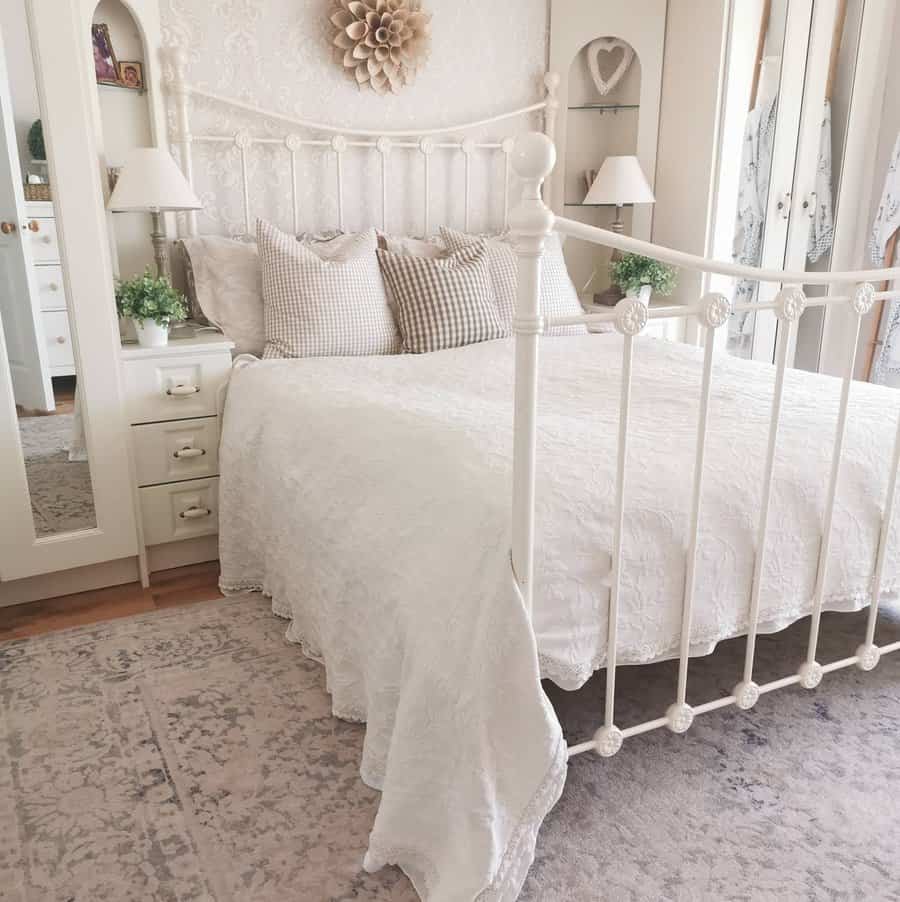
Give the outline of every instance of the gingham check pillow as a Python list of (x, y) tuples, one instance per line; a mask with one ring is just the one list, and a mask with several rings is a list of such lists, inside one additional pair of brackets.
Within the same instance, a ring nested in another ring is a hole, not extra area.
[(503, 337), (508, 333), (499, 322), (492, 288), (485, 244), (480, 240), (442, 258), (430, 258), (397, 253), (381, 248), (377, 252), (383, 275), (397, 306), (397, 316), (405, 351), (412, 353), (425, 353)]
[(378, 355), (400, 353), (400, 337), (388, 305), (376, 255), (377, 239), (374, 229), (336, 242), (306, 246), (266, 221), (257, 220), (257, 239), (262, 267), (262, 283), (266, 340), (263, 358)]
[[(498, 236), (485, 239), (443, 227), (439, 231), (449, 250), (455, 251), (483, 239), (486, 243), (491, 274), (500, 320), (507, 331), (511, 331), (517, 297), (517, 258), (514, 247), (508, 239)], [(568, 273), (558, 235), (553, 232), (547, 236), (541, 267), (540, 302), (541, 314), (546, 317), (580, 315), (584, 312)], [(587, 330), (583, 325), (555, 327), (546, 331), (549, 335), (585, 334)]]

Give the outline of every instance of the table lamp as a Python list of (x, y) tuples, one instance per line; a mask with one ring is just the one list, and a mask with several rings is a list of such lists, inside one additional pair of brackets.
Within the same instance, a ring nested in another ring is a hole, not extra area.
[(628, 205), (655, 203), (655, 197), (635, 155), (606, 157), (591, 186), (584, 200), (584, 205), (616, 205), (616, 217), (611, 226), (612, 231), (618, 234), (623, 233), (622, 207)]
[(107, 205), (111, 212), (149, 212), (152, 217), (152, 229), (151, 236), (158, 275), (171, 279), (168, 251), (161, 214), (166, 211), (188, 211), (201, 209), (202, 205), (171, 155), (165, 149), (152, 147), (133, 148), (127, 156)]

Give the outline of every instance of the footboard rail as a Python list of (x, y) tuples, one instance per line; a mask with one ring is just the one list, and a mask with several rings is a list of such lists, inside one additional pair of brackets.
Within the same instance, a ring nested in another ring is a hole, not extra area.
[[(808, 689), (817, 687), (825, 674), (848, 667), (871, 671), (884, 655), (900, 650), (900, 642), (876, 646), (875, 629), (883, 588), (888, 541), (894, 517), (900, 453), (900, 409), (883, 506), (866, 629), (853, 655), (822, 665), (816, 656), (833, 533), (833, 522), (861, 321), (877, 300), (899, 298), (900, 291), (876, 291), (873, 284), (900, 279), (900, 268), (827, 273), (799, 272), (754, 268), (695, 256), (563, 218), (555, 218), (541, 198), (541, 186), (555, 163), (555, 148), (544, 134), (530, 133), (517, 139), (512, 155), (512, 166), (524, 184), (522, 200), (510, 217), (519, 265), (517, 310), (514, 322), (516, 357), (512, 543), (512, 571), (529, 614), (533, 606), (534, 554), (534, 502), (538, 352), (540, 335), (550, 326), (610, 323), (623, 336), (612, 550), (609, 590), (604, 720), (591, 739), (569, 746), (569, 757), (591, 750), (606, 758), (619, 751), (624, 739), (663, 727), (682, 734), (690, 728), (696, 715), (733, 705), (745, 710), (752, 708), (763, 694), (796, 684)], [(702, 334), (703, 364), (687, 535), (677, 680), (671, 704), (661, 716), (621, 729), (615, 722), (618, 617), (621, 598), (624, 526), (628, 501), (628, 445), (635, 340), (653, 317), (695, 317)], [(761, 503), (755, 535), (755, 557), (748, 608), (748, 623), (742, 676), (729, 695), (692, 706), (686, 702), (710, 399), (713, 381), (715, 336), (732, 312), (770, 310), (778, 317), (781, 332), (777, 345), (774, 382), (761, 490)], [(762, 684), (754, 681), (754, 666), (775, 468), (777, 458), (788, 355), (801, 314), (811, 307), (835, 307), (846, 311), (848, 346), (821, 529), (818, 560), (806, 654), (791, 674)], [(693, 304), (650, 309), (637, 298), (625, 298), (608, 312), (545, 318), (540, 313), (540, 268), (544, 240), (554, 229), (562, 234), (700, 272), (778, 284), (779, 290), (772, 302), (735, 304), (722, 292), (709, 292)], [(811, 299), (804, 294), (803, 285), (840, 286), (845, 292)]]

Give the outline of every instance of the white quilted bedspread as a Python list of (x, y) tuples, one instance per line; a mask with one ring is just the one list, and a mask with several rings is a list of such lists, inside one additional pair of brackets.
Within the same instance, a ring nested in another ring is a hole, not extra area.
[[(560, 728), (540, 688), (539, 674), (574, 689), (605, 661), (607, 591), (599, 583), (610, 566), (621, 339), (614, 335), (547, 338), (541, 343), (535, 641), (509, 576), (513, 344), (502, 340), (429, 355), (266, 361), (236, 371), (230, 385), (221, 448), (220, 548), (224, 589), (261, 588), (272, 596), (275, 611), (293, 619), (287, 635), (324, 663), (336, 715), (368, 721), (362, 777), (383, 792), (365, 865), (401, 864), (425, 900), (515, 899), (532, 858), (537, 828), (561, 790), (566, 770)], [(619, 662), (644, 663), (677, 654), (702, 355), (688, 346), (643, 339), (636, 344), (619, 642)], [(745, 630), (774, 370), (722, 355), (715, 363), (692, 644), (698, 654)], [(761, 608), (762, 629), (778, 629), (809, 612), (840, 390), (838, 380), (792, 372), (787, 381)], [(855, 384), (826, 580), (827, 609), (861, 608), (868, 598), (897, 412), (897, 395), (889, 389)], [(890, 592), (900, 584), (898, 543), (893, 535), (886, 573)]]

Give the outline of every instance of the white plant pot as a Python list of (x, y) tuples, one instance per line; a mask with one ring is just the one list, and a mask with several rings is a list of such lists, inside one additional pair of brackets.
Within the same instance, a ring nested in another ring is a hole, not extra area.
[(632, 298), (636, 298), (646, 305), (649, 305), (652, 293), (652, 285), (642, 285), (639, 290), (631, 289), (626, 293), (626, 297)]
[(141, 320), (137, 319), (132, 320), (136, 332), (138, 343), (141, 347), (159, 347), (166, 346), (168, 342), (168, 324), (161, 325), (150, 319)]

